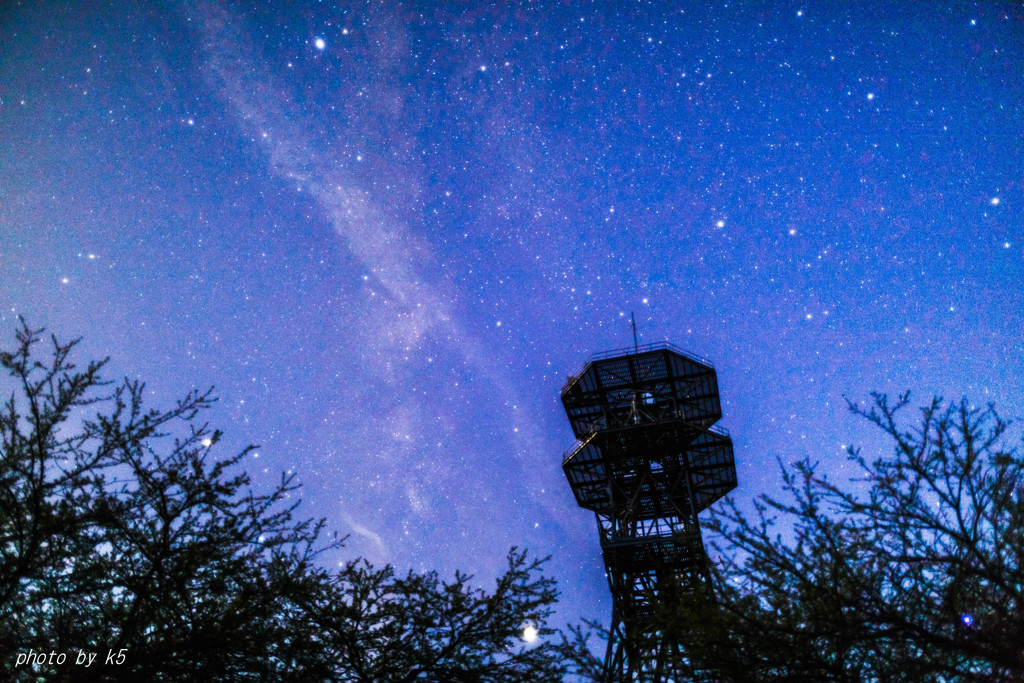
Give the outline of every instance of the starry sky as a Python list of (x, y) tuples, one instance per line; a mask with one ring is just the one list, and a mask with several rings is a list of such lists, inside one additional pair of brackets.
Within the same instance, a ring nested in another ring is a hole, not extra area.
[(715, 362), (725, 418), (735, 444), (741, 505), (781, 486), (777, 463), (810, 457), (835, 477), (849, 474), (843, 447), (860, 443), (868, 456), (889, 446), (847, 411), (844, 397), (865, 401), (872, 390), (996, 403), (1007, 416), (1020, 415), (1024, 345), (1024, 6), (1019, 2), (885, 2), (841, 3), (737, 2), (625, 3), (291, 3), (250, 10), (222, 3), (81, 4), (6, 2), (0, 12), (0, 333), (9, 348), (19, 314), (65, 339), (82, 336), (80, 359), (110, 356), (107, 376), (142, 378), (153, 406), (213, 384), (220, 401), (207, 417), (227, 435), (213, 450), (227, 456), (248, 443), (260, 444), (245, 464), (259, 489), (293, 470), (304, 484), (301, 513), (323, 517), (350, 540), (328, 563), (360, 556), (406, 569), (468, 570), (488, 585), (513, 544), (546, 556), (564, 594), (559, 619), (609, 618), (610, 606), (593, 516), (577, 508), (559, 464), (573, 438), (558, 393), (591, 353), (632, 345), (631, 311), (643, 344), (668, 340)]

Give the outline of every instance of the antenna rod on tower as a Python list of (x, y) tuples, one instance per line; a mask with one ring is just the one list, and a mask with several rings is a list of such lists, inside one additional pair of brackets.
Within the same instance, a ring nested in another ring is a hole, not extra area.
[(635, 320), (635, 316), (631, 310), (631, 315), (632, 327), (634, 339), (634, 347), (635, 353), (638, 353), (638, 345), (637, 330)]

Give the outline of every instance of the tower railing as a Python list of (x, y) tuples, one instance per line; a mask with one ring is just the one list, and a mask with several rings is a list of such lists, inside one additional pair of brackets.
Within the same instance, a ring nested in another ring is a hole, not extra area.
[[(587, 439), (578, 439), (574, 441), (573, 445), (564, 451), (561, 458), (563, 464), (582, 446), (586, 443)], [(730, 431), (726, 428), (716, 424), (707, 428), (707, 431), (726, 437), (731, 437)], [(587, 436), (588, 440), (590, 435)]]
[(577, 379), (583, 372), (588, 364), (592, 362), (611, 358), (636, 355), (659, 350), (669, 350), (706, 366), (711, 369), (715, 369), (713, 362), (704, 357), (666, 341), (645, 344), (634, 347), (626, 347), (609, 351), (598, 352), (590, 355), (579, 372), (569, 376), (562, 388), (562, 392)]

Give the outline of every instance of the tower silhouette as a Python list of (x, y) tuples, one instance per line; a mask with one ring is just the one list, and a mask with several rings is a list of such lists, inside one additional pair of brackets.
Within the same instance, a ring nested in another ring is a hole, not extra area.
[(606, 683), (633, 681), (648, 683), (678, 682), (686, 679), (714, 680), (713, 672), (692, 672), (678, 644), (666, 641), (653, 623), (655, 603), (669, 596), (705, 599), (711, 595), (708, 559), (702, 541), (698, 514), (737, 486), (732, 441), (727, 431), (713, 426), (722, 416), (715, 369), (709, 361), (664, 343), (593, 355), (577, 375), (570, 377), (560, 396), (578, 442), (563, 457), (563, 468), (579, 505), (595, 513), (613, 603), (610, 635), (604, 666)]

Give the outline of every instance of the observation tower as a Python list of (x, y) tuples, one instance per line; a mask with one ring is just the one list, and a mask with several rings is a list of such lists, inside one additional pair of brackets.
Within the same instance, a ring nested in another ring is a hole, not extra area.
[(714, 426), (722, 416), (716, 374), (712, 362), (665, 343), (640, 346), (592, 356), (579, 373), (569, 378), (560, 395), (577, 442), (563, 457), (563, 468), (579, 505), (595, 513), (613, 604), (610, 634), (604, 667), (606, 683), (633, 682), (660, 683), (715, 679), (713, 672), (682, 673), (686, 655), (677, 644), (667, 642), (651, 623), (658, 597), (687, 595), (710, 596), (709, 562), (701, 537), (698, 514), (737, 486), (733, 447), (728, 431)]

